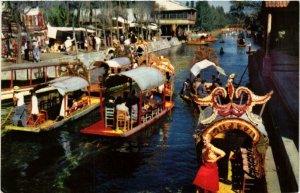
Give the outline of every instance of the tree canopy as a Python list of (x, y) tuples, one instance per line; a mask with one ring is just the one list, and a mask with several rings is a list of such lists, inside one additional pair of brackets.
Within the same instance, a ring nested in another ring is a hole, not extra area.
[(196, 26), (197, 29), (203, 31), (211, 31), (215, 29), (221, 28), (227, 25), (228, 23), (228, 17), (225, 13), (223, 7), (219, 6), (216, 7), (212, 6), (209, 5), (208, 1), (198, 1), (196, 4), (197, 15)]

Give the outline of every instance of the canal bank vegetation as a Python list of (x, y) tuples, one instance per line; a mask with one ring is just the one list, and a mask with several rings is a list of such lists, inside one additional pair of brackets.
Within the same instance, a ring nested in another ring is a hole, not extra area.
[[(219, 6), (215, 7), (209, 4), (208, 1), (198, 1), (196, 4), (197, 15), (195, 31), (214, 32), (215, 36), (219, 33), (219, 29), (223, 28), (231, 24), (236, 24), (243, 27), (244, 29), (248, 29), (252, 31), (257, 31), (261, 30), (261, 9), (262, 3), (259, 1), (230, 1), (230, 8), (229, 12), (225, 13), (223, 7)], [(186, 5), (189, 5), (188, 1)]]

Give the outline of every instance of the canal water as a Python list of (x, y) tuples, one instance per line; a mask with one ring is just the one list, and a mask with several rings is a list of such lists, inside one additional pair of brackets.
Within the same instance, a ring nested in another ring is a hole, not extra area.
[[(157, 52), (156, 55), (166, 55), (174, 65), (176, 73), (175, 80), (175, 93), (174, 98), (176, 105), (173, 111), (148, 128), (127, 139), (120, 139), (81, 134), (79, 130), (97, 121), (99, 113), (97, 109), (79, 120), (75, 121), (53, 131), (36, 134), (32, 133), (10, 132), (4, 135), (1, 140), (1, 186), (3, 192), (14, 193), (96, 193), (135, 193), (188, 192), (194, 192), (195, 188), (192, 183), (197, 171), (197, 162), (193, 135), (199, 117), (192, 107), (182, 100), (178, 94), (186, 78), (190, 76), (189, 70), (197, 46), (184, 45)], [(245, 48), (236, 48), (236, 37), (230, 36), (224, 36), (225, 43), (215, 42), (212, 46), (218, 53), (222, 46), (226, 54), (220, 56), (220, 66), (229, 74), (233, 73), (237, 74), (237, 84), (249, 63)], [(240, 85), (246, 85), (249, 79), (247, 70)], [(2, 111), (7, 110), (7, 105), (3, 104)], [(227, 78), (221, 78), (224, 86)], [(252, 47), (256, 49), (252, 40), (246, 39), (252, 43)], [(211, 77), (207, 75), (208, 82)], [(214, 73), (213, 68), (209, 73)]]

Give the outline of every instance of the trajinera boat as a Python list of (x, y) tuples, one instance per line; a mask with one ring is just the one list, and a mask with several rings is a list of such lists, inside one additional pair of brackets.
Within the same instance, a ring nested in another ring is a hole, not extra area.
[[(215, 76), (215, 80), (209, 81), (204, 79), (208, 77), (207, 74), (214, 75), (210, 71), (205, 69), (212, 68), (214, 68), (219, 75), (227, 76), (223, 68), (220, 67), (218, 57), (216, 51), (212, 48), (204, 46), (200, 46), (195, 52), (194, 56), (193, 63), (190, 70), (190, 77), (186, 79), (186, 80), (183, 84), (180, 94), (181, 98), (188, 102), (193, 102), (193, 98), (197, 97), (198, 96), (203, 97), (208, 95), (210, 90), (214, 87), (214, 81), (218, 82), (219, 86), (222, 86), (220, 85), (219, 77)], [(203, 90), (200, 88), (204, 87), (204, 89)]]
[(198, 33), (196, 34), (192, 34), (188, 35), (188, 41), (187, 39), (186, 44), (195, 45), (207, 45), (210, 43), (206, 41), (205, 40), (207, 36), (207, 34), (205, 33)]
[[(213, 90), (210, 95), (203, 98), (198, 98), (194, 101), (201, 107), (207, 107), (200, 111), (198, 125), (194, 137), (196, 146), (198, 162), (201, 164), (202, 141), (202, 137), (209, 133), (212, 137), (212, 144), (225, 152), (226, 156), (218, 161), (220, 183), (219, 190), (221, 192), (251, 192), (258, 192), (264, 182), (266, 153), (268, 151), (269, 141), (268, 136), (263, 123), (262, 116), (267, 101), (271, 99), (272, 91), (263, 96), (257, 96), (252, 91), (245, 87), (239, 87), (235, 90), (233, 84), (229, 82), (226, 89), (222, 87), (218, 87)], [(252, 111), (255, 105), (260, 105), (255, 107), (256, 113)], [(219, 100), (220, 98), (226, 99), (228, 100)]]
[(39, 112), (37, 115), (29, 114), (26, 126), (16, 126), (11, 123), (5, 126), (5, 130), (12, 130), (32, 132), (39, 132), (51, 130), (59, 127), (65, 124), (70, 121), (77, 119), (85, 115), (100, 106), (100, 101), (99, 97), (90, 96), (89, 87), (89, 82), (85, 78), (78, 76), (64, 76), (45, 83), (41, 84), (37, 86), (33, 89), (36, 93), (39, 89), (43, 89), (46, 87), (50, 87), (56, 90), (52, 92), (49, 92), (45, 95), (41, 96), (39, 103)]
[[(114, 98), (108, 96), (102, 104), (106, 104), (100, 106), (100, 120), (92, 125), (80, 131), (81, 133), (115, 137), (127, 137), (145, 128), (156, 121), (173, 108), (175, 103), (172, 100), (171, 94), (173, 86), (173, 79), (166, 77), (163, 71), (153, 66), (141, 66), (131, 70), (122, 72), (118, 75), (121, 77), (125, 77), (130, 83), (129, 91), (130, 95), (128, 95), (119, 101), (120, 97)], [(136, 91), (138, 92), (138, 96), (134, 96)], [(167, 96), (167, 90), (169, 90), (169, 96)], [(132, 85), (136, 82), (135, 86)]]

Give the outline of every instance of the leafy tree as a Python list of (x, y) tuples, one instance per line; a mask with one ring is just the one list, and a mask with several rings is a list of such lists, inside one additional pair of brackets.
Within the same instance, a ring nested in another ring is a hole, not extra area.
[(198, 1), (196, 4), (197, 16), (196, 25), (198, 29), (198, 30), (205, 31), (210, 31), (215, 29), (224, 27), (228, 22), (228, 20), (223, 8), (218, 6), (219, 7), (210, 6), (208, 3), (208, 1)]
[(229, 14), (230, 15), (231, 23), (243, 24), (245, 27), (250, 28), (255, 28), (256, 25), (260, 18), (261, 7), (261, 3), (263, 2), (257, 1), (230, 1), (231, 4)]

